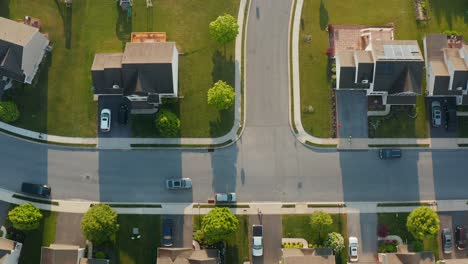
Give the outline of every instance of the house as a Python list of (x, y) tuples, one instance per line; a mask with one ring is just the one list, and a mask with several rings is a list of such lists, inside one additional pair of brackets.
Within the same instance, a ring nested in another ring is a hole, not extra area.
[(468, 105), (468, 45), (463, 43), (462, 39), (455, 39), (444, 34), (429, 34), (424, 37), (424, 45), (426, 66), (427, 92), (427, 96), (434, 97), (455, 97), (457, 105)]
[(17, 264), (19, 259), (22, 247), (22, 244), (18, 242), (3, 238), (0, 237), (0, 264)]
[(435, 258), (433, 253), (431, 252), (421, 252), (417, 253), (413, 252), (409, 252), (405, 253), (380, 253), (378, 254), (379, 262), (382, 264), (435, 264)]
[(109, 261), (104, 259), (89, 259), (84, 257), (85, 249), (78, 246), (72, 245), (56, 244), (52, 244), (48, 247), (42, 247), (41, 252), (41, 264), (109, 264)]
[(330, 34), (331, 49), (328, 54), (334, 54), (336, 65), (336, 90), (358, 89), (366, 91), (367, 96), (380, 96), (384, 105), (416, 105), (416, 97), (421, 94), (422, 75), (424, 60), (416, 40), (393, 40), (393, 28), (369, 28), (361, 26), (349, 27), (340, 30), (341, 26), (333, 25)]
[(215, 249), (210, 249), (196, 250), (189, 248), (158, 248), (156, 264), (189, 264), (193, 263), (204, 264), (215, 264), (219, 263), (219, 251)]
[(95, 55), (91, 70), (95, 97), (104, 96), (124, 96), (129, 99), (132, 104), (132, 110), (140, 110), (139, 113), (146, 109), (148, 113), (153, 113), (161, 103), (161, 99), (165, 97), (178, 97), (178, 52), (175, 42), (131, 42), (127, 43), (123, 53), (100, 53)]
[(282, 264), (307, 264), (311, 263), (318, 264), (335, 264), (335, 256), (330, 248), (284, 248), (282, 250), (283, 253), (282, 258)]
[(34, 24), (28, 25), (24, 23), (14, 21), (1, 17), (0, 18), (0, 77), (6, 77), (17, 81), (23, 83), (31, 84), (37, 72), (47, 50), (49, 45), (49, 41), (45, 35), (39, 32), (39, 30)]

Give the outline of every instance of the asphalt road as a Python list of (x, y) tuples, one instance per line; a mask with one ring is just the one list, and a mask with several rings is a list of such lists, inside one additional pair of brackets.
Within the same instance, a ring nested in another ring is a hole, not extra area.
[[(246, 127), (242, 137), (235, 145), (211, 152), (195, 150), (165, 150), (111, 151), (81, 150), (30, 143), (4, 135), (0, 136), (0, 187), (19, 192), (21, 182), (26, 181), (51, 184), (53, 198), (129, 202), (204, 202), (213, 197), (214, 192), (236, 191), (240, 202), (252, 201), (325, 201), (394, 201), (428, 199), (468, 199), (468, 177), (462, 177), (468, 170), (468, 152), (464, 150), (404, 150), (402, 159), (383, 161), (377, 158), (377, 151), (343, 152), (332, 150), (311, 150), (296, 141), (289, 126), (288, 71), (288, 30), (291, 1), (277, 0), (253, 0), (247, 29), (246, 64)], [(173, 177), (188, 177), (193, 179), (193, 189), (185, 192), (170, 192), (164, 189), (164, 179)]]

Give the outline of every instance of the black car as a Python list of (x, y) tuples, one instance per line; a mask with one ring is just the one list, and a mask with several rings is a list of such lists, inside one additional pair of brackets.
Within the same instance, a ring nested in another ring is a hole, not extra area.
[(127, 124), (128, 120), (128, 106), (125, 104), (121, 104), (119, 108), (118, 115), (118, 120), (119, 124)]
[(173, 244), (173, 223), (171, 219), (164, 219), (163, 222), (163, 234), (162, 245), (166, 247), (171, 247)]
[(49, 198), (51, 193), (51, 187), (47, 185), (37, 184), (30, 183), (24, 182), (23, 184), (22, 182), (21, 190), (23, 193), (27, 193), (27, 194)]
[(380, 149), (379, 152), (379, 158), (382, 159), (392, 159), (401, 158), (401, 149)]
[(462, 250), (466, 249), (465, 248), (467, 235), (466, 237), (466, 231), (464, 227), (458, 226), (455, 229), (455, 233), (456, 245), (457, 249)]

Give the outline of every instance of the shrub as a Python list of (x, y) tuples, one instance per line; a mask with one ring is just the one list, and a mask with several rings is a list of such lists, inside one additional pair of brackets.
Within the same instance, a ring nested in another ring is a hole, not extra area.
[(325, 246), (329, 247), (336, 253), (340, 252), (343, 248), (344, 250), (345, 244), (344, 239), (341, 234), (334, 232), (328, 234), (326, 239), (325, 242)]
[(12, 101), (4, 101), (0, 102), (0, 120), (1, 120), (8, 123), (13, 122), (19, 119), (20, 115), (20, 113), (18, 109), (16, 104)]
[(385, 237), (389, 235), (390, 233), (390, 231), (386, 225), (379, 225), (378, 228), (377, 233), (378, 237)]
[(116, 233), (119, 228), (117, 221), (117, 214), (109, 205), (105, 204), (97, 204), (92, 207), (86, 212), (81, 221), (81, 229), (83, 233), (85, 238), (91, 241), (97, 245), (101, 244), (108, 241), (112, 241), (114, 238)]
[(195, 241), (196, 241), (201, 244), (203, 243), (204, 239), (204, 234), (202, 230), (196, 230), (194, 233), (193, 237)]
[(397, 248), (398, 242), (394, 240), (380, 240), (379, 243), (378, 252), (381, 253), (392, 253), (397, 252)]
[(434, 212), (431, 208), (423, 206), (415, 209), (410, 213), (407, 219), (407, 223), (406, 225), (409, 232), (417, 239), (421, 240), (426, 238), (435, 236), (439, 230), (439, 218), (436, 212)]
[(282, 242), (282, 247), (285, 248), (303, 248), (303, 243), (301, 242), (284, 242), (283, 244)]
[(14, 228), (18, 230), (24, 231), (28, 231), (37, 229), (43, 216), (39, 209), (33, 205), (29, 203), (17, 206), (8, 212), (8, 218), (11, 222)]
[(239, 26), (237, 23), (236, 19), (232, 16), (228, 14), (224, 14), (223, 16), (220, 16), (209, 24), (209, 32), (211, 37), (216, 41), (221, 44), (225, 44), (234, 40), (239, 32)]
[(237, 232), (239, 223), (238, 219), (228, 208), (224, 207), (217, 207), (212, 210), (206, 215), (202, 218), (202, 230), (204, 234), (208, 244), (213, 244), (225, 240), (229, 239), (233, 234)]
[(155, 125), (158, 130), (163, 137), (175, 137), (179, 134), (180, 130), (180, 126), (181, 124), (179, 119), (175, 114), (170, 111), (166, 109), (161, 109), (156, 115)]
[(106, 258), (106, 254), (105, 253), (101, 251), (97, 251), (95, 254), (95, 258), (98, 259), (104, 259)]
[(235, 101), (235, 92), (233, 88), (225, 82), (220, 80), (221, 81), (216, 82), (213, 87), (208, 90), (207, 95), (207, 103), (212, 106), (213, 106), (219, 110), (223, 110), (228, 109), (234, 105)]
[(423, 243), (420, 241), (414, 241), (410, 244), (412, 245), (412, 250), (415, 252), (422, 252), (424, 248)]

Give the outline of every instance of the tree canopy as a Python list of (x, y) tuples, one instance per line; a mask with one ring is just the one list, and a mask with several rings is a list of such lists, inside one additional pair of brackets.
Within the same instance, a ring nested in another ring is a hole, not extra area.
[(214, 243), (228, 239), (230, 237), (237, 231), (239, 223), (238, 219), (235, 215), (230, 212), (229, 208), (223, 207), (216, 207), (203, 217), (202, 222), (202, 230), (204, 234), (208, 244), (214, 244)]
[(99, 204), (91, 207), (86, 213), (83, 217), (81, 221), (81, 229), (85, 237), (89, 240), (98, 245), (104, 243), (104, 242), (113, 240), (115, 235), (119, 228), (117, 221), (117, 214), (109, 205), (103, 204)]
[(235, 101), (235, 94), (236, 96), (234, 89), (229, 85), (225, 82), (220, 80), (219, 81), (215, 83), (213, 87), (208, 90), (207, 97), (208, 104), (213, 106), (219, 110), (229, 109), (234, 103)]
[(38, 228), (41, 220), (43, 216), (39, 209), (33, 205), (29, 203), (17, 206), (13, 209), (8, 212), (8, 218), (11, 222), (14, 228), (19, 230), (26, 231), (34, 230)]
[(310, 224), (313, 231), (314, 232), (318, 234), (318, 241), (322, 241), (323, 236), (328, 230), (333, 223), (333, 220), (329, 214), (325, 212), (321, 211), (316, 211), (311, 215), (310, 220)]
[(223, 45), (232, 41), (235, 39), (239, 32), (239, 26), (236, 20), (233, 16), (228, 14), (224, 14), (223, 16), (220, 16), (209, 24), (209, 31), (212, 38), (219, 43)]
[(440, 222), (437, 213), (428, 207), (420, 207), (413, 210), (409, 215), (407, 219), (407, 223), (406, 225), (409, 232), (417, 239), (422, 240), (426, 238), (435, 236), (439, 230), (439, 224)]
[(180, 131), (180, 127), (181, 123), (178, 117), (172, 112), (166, 109), (161, 109), (156, 115), (155, 125), (158, 130), (163, 137), (175, 137), (179, 135)]
[(12, 101), (1, 101), (0, 104), (0, 120), (9, 123), (9, 122), (13, 122), (19, 119), (20, 115), (20, 113), (16, 104)]
[(345, 245), (343, 236), (340, 233), (332, 232), (328, 234), (324, 244), (325, 244), (326, 247), (330, 247), (335, 253), (337, 253), (344, 249)]

